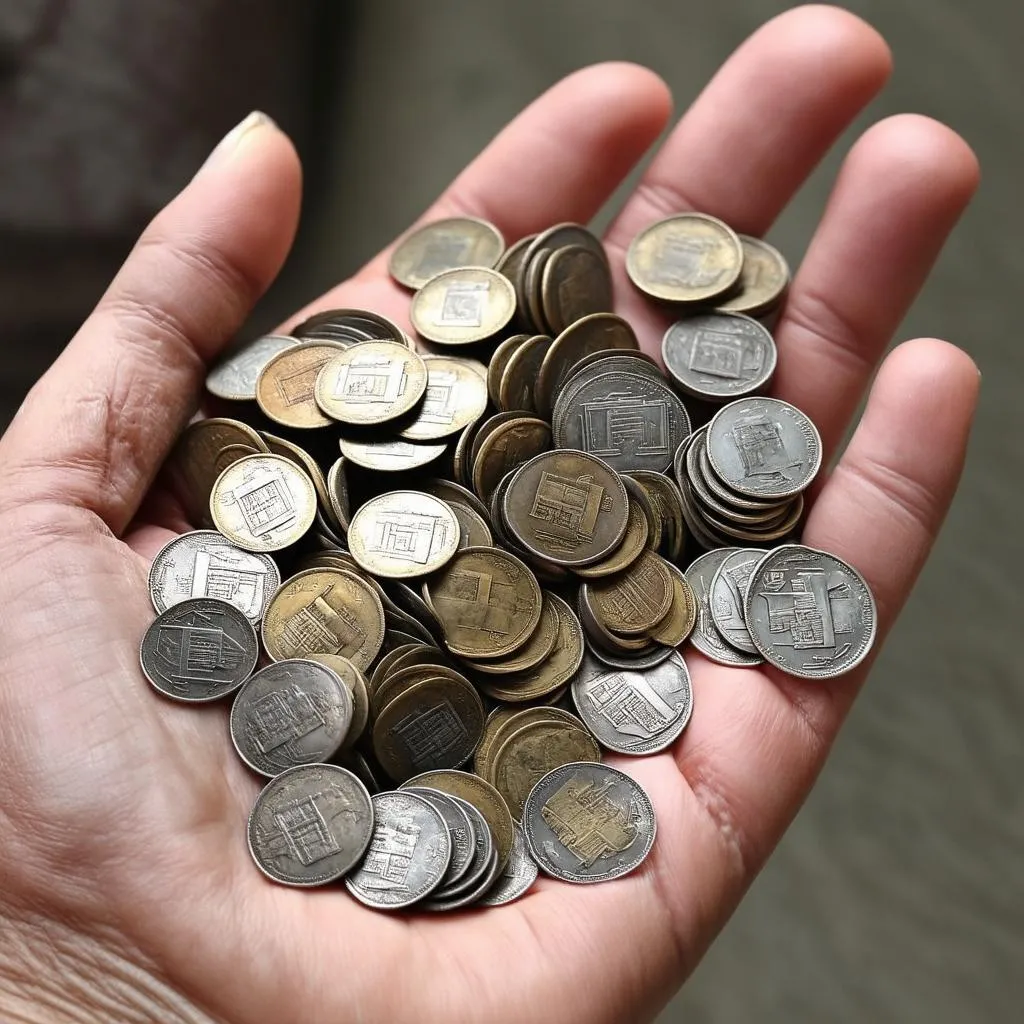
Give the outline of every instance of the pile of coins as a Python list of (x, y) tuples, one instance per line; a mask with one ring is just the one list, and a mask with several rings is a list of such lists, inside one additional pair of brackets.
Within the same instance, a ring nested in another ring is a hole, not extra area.
[(507, 246), (495, 226), (467, 217), (427, 224), (407, 236), (391, 254), (390, 273), (413, 293), (410, 314), (418, 344), (387, 318), (366, 310), (328, 310), (237, 350), (209, 374), (207, 391), (231, 413), (192, 422), (167, 461), (168, 482), (196, 530), (173, 539), (154, 559), (149, 585), (157, 616), (140, 647), (144, 674), (166, 697), (205, 703), (233, 695), (228, 732), (241, 761), (268, 781), (249, 818), (248, 844), (259, 869), (279, 883), (308, 886), (342, 881), (355, 898), (373, 908), (438, 910), (505, 903), (526, 891), (540, 871), (569, 882), (602, 882), (634, 870), (652, 849), (656, 828), (652, 803), (630, 776), (602, 763), (602, 752), (651, 755), (675, 743), (690, 721), (693, 698), (683, 643), (726, 666), (769, 664), (800, 677), (827, 680), (863, 660), (876, 632), (873, 599), (856, 570), (831, 555), (792, 543), (821, 460), (821, 442), (809, 418), (789, 404), (765, 396), (777, 361), (768, 319), (784, 298), (789, 271), (775, 249), (703, 214), (679, 214), (646, 228), (629, 249), (626, 268), (635, 286), (678, 317), (663, 336), (664, 373), (612, 307), (611, 273), (601, 242), (583, 226), (563, 223)]

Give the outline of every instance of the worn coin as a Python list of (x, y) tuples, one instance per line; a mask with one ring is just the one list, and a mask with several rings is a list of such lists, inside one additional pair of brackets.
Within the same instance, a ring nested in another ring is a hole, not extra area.
[(388, 260), (388, 271), (395, 280), (408, 288), (417, 290), (439, 273), (461, 267), (495, 267), (505, 250), (505, 243), (500, 231), (491, 223), (473, 217), (455, 217), (428, 223), (404, 236), (395, 247)]
[(629, 637), (647, 634), (669, 614), (674, 595), (672, 578), (663, 559), (651, 552), (645, 551), (628, 569), (617, 575), (585, 583), (584, 588), (590, 595), (594, 611), (606, 628)]
[[(431, 901), (460, 899), (467, 894), (475, 894), (480, 888), (482, 882), (493, 870), (493, 865), (497, 858), (497, 852), (490, 826), (479, 810), (471, 803), (451, 793), (444, 793), (448, 798), (459, 806), (466, 814), (472, 826), (473, 838), (472, 859), (465, 875), (457, 881), (450, 884), (445, 883), (431, 894)], [(414, 792), (422, 792), (423, 787), (408, 785), (407, 788)], [(440, 790), (429, 789), (432, 793)]]
[(448, 437), (462, 430), (481, 416), (487, 405), (487, 392), (486, 381), (476, 370), (471, 361), (456, 357), (431, 355), (423, 358), (427, 373), (427, 385), (424, 399), (414, 420), (399, 431), (399, 436), (408, 441), (430, 441)]
[(502, 870), (498, 862), (497, 852), (494, 851), (485, 871), (477, 885), (471, 889), (467, 889), (456, 896), (445, 897), (435, 894), (421, 903), (419, 909), (429, 912), (444, 912), (464, 908), (476, 903), (481, 896), (488, 891), (500, 875)]
[(257, 383), (256, 400), (263, 413), (275, 422), (294, 429), (309, 429), (327, 426), (333, 421), (318, 406), (315, 396), (316, 380), (321, 370), (335, 355), (345, 350), (345, 346), (335, 342), (318, 340), (285, 349), (271, 358), (260, 373)]
[(751, 639), (744, 617), (744, 605), (750, 577), (755, 567), (765, 555), (765, 550), (754, 548), (733, 549), (719, 567), (711, 581), (709, 597), (709, 606), (713, 621), (722, 636), (731, 646), (751, 654), (757, 654), (758, 650)]
[(743, 266), (736, 292), (719, 302), (717, 307), (726, 311), (745, 313), (751, 316), (762, 316), (777, 307), (788, 287), (790, 279), (790, 271), (785, 259), (777, 249), (763, 240), (744, 235), (739, 235), (743, 253)]
[(336, 531), (342, 525), (336, 520), (328, 489), (328, 483), (318, 463), (306, 450), (289, 440), (261, 430), (260, 435), (270, 453), (287, 459), (302, 469), (309, 478), (316, 493), (319, 513), (323, 513), (332, 531)]
[(427, 367), (417, 354), (401, 343), (389, 341), (374, 341), (360, 344), (338, 353), (323, 365), (316, 379), (313, 398), (321, 411), (333, 420), (356, 426), (376, 425), (396, 419), (415, 408), (424, 396), (427, 386)]
[(352, 719), (340, 749), (346, 750), (352, 747), (361, 736), (368, 722), (370, 707), (368, 684), (365, 676), (352, 662), (342, 656), (320, 653), (306, 654), (306, 659), (326, 667), (335, 673), (349, 690), (353, 703)]
[(462, 549), (472, 546), (494, 546), (494, 539), (486, 520), (473, 508), (458, 501), (448, 500), (447, 503), (455, 516), (459, 526), (458, 548)]
[(476, 848), (476, 829), (464, 804), (448, 794), (426, 787), (410, 787), (405, 791), (425, 799), (429, 803), (442, 815), (448, 828), (451, 841), (451, 856), (447, 871), (438, 888), (453, 886), (465, 877), (472, 864)]
[(555, 249), (544, 266), (541, 284), (542, 307), (545, 320), (553, 331), (559, 332), (583, 317), (594, 313), (611, 311), (613, 302), (611, 274), (606, 256), (590, 246), (572, 244)]
[(515, 291), (507, 278), (494, 270), (467, 266), (440, 273), (426, 282), (413, 298), (410, 313), (412, 323), (421, 337), (439, 344), (458, 345), (472, 344), (495, 336), (511, 321), (516, 309)]
[(639, 470), (628, 474), (643, 487), (649, 498), (662, 525), (662, 541), (660, 553), (671, 562), (677, 561), (681, 555), (686, 539), (686, 528), (682, 512), (682, 499), (678, 486), (669, 476), (645, 470)]
[(263, 788), (256, 801), (248, 821), (248, 845), (255, 862), (261, 871), (274, 881), (296, 886), (322, 885), (339, 880), (358, 863), (369, 845), (374, 829), (374, 810), (367, 788), (352, 771), (334, 765), (316, 764), (296, 767), (280, 774)]
[(446, 452), (446, 444), (418, 444), (399, 440), (361, 441), (342, 437), (339, 441), (340, 453), (348, 460), (356, 465), (369, 470), (388, 472), (401, 472), (424, 467)]
[(541, 616), (538, 624), (526, 644), (514, 653), (501, 659), (475, 660), (472, 665), (473, 670), (488, 675), (505, 675), (512, 673), (525, 671), (535, 667), (551, 655), (559, 634), (559, 615), (552, 596), (544, 591)]
[(504, 275), (513, 283), (521, 268), (524, 258), (529, 247), (536, 238), (536, 234), (531, 234), (523, 237), (509, 246), (495, 265), (495, 269)]
[(472, 480), (475, 491), (484, 502), (489, 502), (498, 484), (505, 475), (514, 471), (537, 455), (550, 449), (552, 440), (550, 426), (536, 417), (517, 416), (501, 424), (488, 434), (474, 457), (472, 472)]
[(531, 335), (527, 334), (515, 334), (501, 341), (495, 348), (487, 367), (487, 388), (490, 401), (495, 408), (501, 408), (500, 393), (500, 387), (505, 368), (514, 353), (519, 347), (530, 339)]
[(256, 397), (256, 384), (260, 373), (268, 361), (279, 352), (300, 344), (299, 339), (288, 335), (266, 335), (252, 341), (231, 353), (210, 370), (206, 379), (206, 389), (218, 398), (237, 401), (254, 401)]
[(538, 372), (545, 356), (552, 344), (552, 340), (548, 335), (540, 334), (530, 337), (515, 349), (508, 360), (500, 381), (498, 407), (507, 411), (521, 410), (527, 412), (537, 412), (535, 393)]
[(305, 341), (316, 340), (336, 341), (344, 346), (375, 340), (396, 341), (410, 345), (408, 337), (395, 323), (378, 313), (366, 310), (349, 308), (325, 310), (312, 315), (291, 329), (291, 334)]
[(674, 649), (682, 644), (691, 634), (696, 623), (697, 609), (697, 599), (683, 572), (677, 566), (665, 560), (664, 565), (672, 578), (673, 588), (673, 598), (669, 613), (648, 635), (658, 643)]
[(512, 852), (502, 873), (486, 894), (477, 901), (479, 906), (494, 907), (510, 903), (525, 894), (535, 882), (538, 874), (538, 867), (529, 852), (521, 826), (517, 825)]
[(748, 667), (761, 664), (763, 659), (758, 655), (752, 655), (737, 649), (728, 644), (716, 627), (710, 611), (711, 585), (720, 566), (735, 549), (720, 547), (697, 558), (685, 571), (685, 576), (693, 591), (697, 602), (697, 621), (688, 641), (698, 650), (712, 660), (724, 665)]
[(674, 649), (652, 643), (650, 650), (639, 653), (626, 653), (609, 651), (597, 645), (593, 645), (588, 649), (595, 659), (612, 668), (635, 670), (642, 670), (651, 668), (669, 659)]
[(622, 572), (637, 560), (648, 545), (650, 527), (639, 502), (630, 494), (629, 501), (629, 518), (626, 533), (620, 545), (608, 556), (600, 562), (587, 566), (575, 567), (575, 573), (584, 579), (596, 579)]

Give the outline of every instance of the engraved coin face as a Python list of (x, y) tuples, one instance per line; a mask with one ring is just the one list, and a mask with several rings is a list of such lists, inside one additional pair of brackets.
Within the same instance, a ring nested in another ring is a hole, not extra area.
[(445, 444), (419, 444), (396, 440), (372, 441), (361, 441), (343, 438), (338, 442), (342, 456), (356, 465), (366, 469), (387, 472), (401, 472), (426, 466), (444, 453), (446, 449)]
[(256, 400), (261, 410), (274, 422), (296, 429), (311, 429), (330, 425), (332, 420), (318, 407), (315, 396), (315, 386), (320, 371), (334, 356), (345, 350), (345, 346), (336, 342), (317, 340), (283, 350), (268, 361), (259, 375), (256, 388)]
[(206, 387), (211, 394), (224, 399), (242, 401), (251, 401), (256, 399), (256, 383), (260, 373), (270, 358), (287, 348), (300, 344), (299, 339), (286, 335), (267, 335), (256, 339), (234, 352), (211, 369), (206, 379)]
[(348, 543), (352, 556), (361, 567), (377, 576), (391, 578), (405, 578), (422, 576), (440, 569), (455, 553), (458, 547), (460, 533), (458, 521), (450, 506), (440, 499), (418, 491), (393, 491), (368, 500), (353, 517), (348, 530)]
[(846, 673), (861, 663), (871, 650), (877, 630), (877, 612), (871, 589), (856, 570), (834, 555), (800, 545), (783, 545), (767, 553), (751, 574), (744, 603), (744, 613), (752, 641), (766, 661), (789, 674), (807, 679), (829, 679)]
[(654, 754), (667, 748), (682, 734), (690, 719), (692, 708), (692, 693), (689, 673), (684, 659), (674, 650), (664, 662), (647, 669), (620, 669), (607, 666), (588, 654), (572, 683), (573, 700), (584, 722), (603, 747), (619, 753), (634, 755)]
[(367, 725), (370, 709), (369, 693), (365, 676), (347, 658), (337, 655), (316, 653), (306, 655), (306, 658), (328, 668), (339, 677), (351, 694), (353, 706), (352, 719), (340, 749), (346, 750), (352, 747), (362, 734)]
[(413, 290), (419, 289), (430, 279), (440, 273), (462, 267), (494, 268), (506, 249), (501, 232), (492, 224), (472, 217), (458, 217), (431, 222), (413, 231), (400, 240), (389, 258), (388, 269), (392, 277), (401, 284)]
[(776, 367), (777, 350), (770, 332), (754, 319), (737, 313), (709, 312), (695, 315), (678, 321), (667, 330), (662, 340), (662, 356), (667, 370), (681, 390), (700, 399), (718, 402), (731, 400), (766, 389)]
[(186, 599), (161, 612), (147, 630), (141, 643), (140, 660), (143, 672), (151, 684), (164, 695), (184, 702), (206, 702), (219, 699), (237, 690), (254, 671), (259, 652), (259, 645), (252, 625), (243, 613), (227, 601), (212, 598), (200, 597)]
[(580, 763), (558, 767), (543, 777), (529, 794), (523, 814), (523, 827), (529, 849), (541, 870), (552, 877), (574, 883), (593, 883), (615, 879), (635, 870), (649, 854), (655, 839), (656, 823), (653, 805), (644, 790), (626, 774), (604, 764)]
[(265, 786), (256, 801), (248, 821), (248, 839), (250, 851), (259, 869), (274, 881), (295, 886), (312, 886), (328, 884), (341, 878), (359, 862), (369, 845), (374, 829), (373, 805), (366, 787), (351, 771), (334, 765), (316, 764), (293, 768), (280, 774)]
[(592, 609), (605, 628), (628, 637), (646, 634), (665, 618), (670, 609), (674, 594), (672, 578), (663, 559), (646, 550), (628, 569), (613, 576), (587, 582), (584, 586), (589, 595)]
[(353, 701), (349, 690), (332, 670), (315, 662), (297, 659), (277, 662), (258, 671), (239, 691), (233, 703), (230, 719), (230, 734), (236, 749), (243, 761), (256, 772), (271, 777), (298, 765), (326, 762), (340, 749), (352, 721)]
[(451, 841), (452, 850), (448, 868), (440, 887), (447, 887), (455, 885), (465, 877), (472, 864), (476, 848), (476, 828), (464, 804), (447, 794), (425, 787), (411, 787), (405, 791), (418, 796), (430, 803), (442, 816), (448, 828)]
[(373, 341), (360, 344), (338, 353), (323, 365), (315, 381), (314, 398), (321, 411), (333, 420), (352, 425), (376, 425), (395, 419), (414, 409), (424, 396), (427, 386), (427, 371), (422, 359), (404, 344), (390, 341)]
[(712, 579), (709, 595), (709, 605), (712, 619), (720, 634), (733, 647), (751, 654), (759, 653), (751, 638), (745, 621), (744, 608), (749, 581), (755, 567), (765, 555), (764, 549), (741, 548), (732, 550), (722, 562)]
[(473, 671), (491, 675), (503, 675), (530, 670), (551, 656), (558, 638), (559, 630), (559, 613), (553, 596), (544, 591), (541, 616), (537, 627), (525, 645), (512, 654), (500, 659), (478, 660), (473, 663)]
[(715, 626), (710, 607), (711, 586), (718, 569), (735, 549), (731, 548), (717, 548), (697, 558), (685, 571), (685, 576), (693, 591), (697, 602), (697, 620), (689, 641), (697, 650), (714, 661), (729, 666), (757, 666), (764, 660), (758, 655), (753, 655), (732, 647)]
[(462, 267), (440, 273), (426, 282), (413, 298), (410, 314), (413, 324), (421, 337), (439, 344), (458, 345), (472, 344), (495, 336), (511, 321), (516, 309), (515, 291), (508, 279), (496, 271), (478, 267)]
[(526, 893), (535, 882), (538, 874), (538, 867), (529, 852), (521, 826), (517, 825), (512, 852), (502, 873), (485, 895), (478, 900), (478, 905), (488, 907), (500, 906), (513, 901)]
[[(485, 878), (492, 873), (498, 854), (489, 824), (478, 809), (471, 803), (451, 793), (442, 794), (456, 804), (464, 811), (472, 826), (473, 837), (472, 858), (465, 874), (459, 879), (449, 884), (444, 880), (441, 886), (432, 893), (428, 902), (439, 900), (460, 900), (469, 893), (474, 898)], [(409, 790), (424, 795), (424, 787), (408, 786)], [(434, 789), (427, 789), (432, 793), (441, 792)]]
[(573, 244), (555, 249), (544, 265), (541, 283), (542, 306), (545, 320), (550, 328), (557, 333), (583, 317), (594, 313), (611, 311), (613, 303), (611, 274), (606, 256), (588, 246)]
[(317, 506), (315, 490), (307, 474), (287, 458), (274, 455), (253, 455), (241, 459), (226, 468), (215, 481), (210, 497), (210, 511), (217, 529), (238, 547), (252, 551), (272, 551), (284, 549), (299, 540), (307, 531), (315, 520)]
[(483, 414), (487, 403), (486, 381), (475, 368), (471, 361), (452, 356), (424, 356), (423, 362), (427, 372), (427, 381), (424, 400), (415, 419), (399, 432), (399, 436), (408, 441), (430, 441), (448, 437), (459, 432)]
[(258, 625), (269, 601), (280, 585), (280, 571), (268, 555), (241, 550), (215, 531), (193, 531), (172, 539), (155, 556), (149, 575), (150, 596), (156, 611), (161, 612), (187, 599), (201, 597), (213, 597), (228, 601), (241, 611), (253, 625)]
[(779, 304), (789, 285), (790, 273), (786, 260), (777, 249), (763, 240), (744, 235), (739, 235), (743, 253), (743, 266), (736, 292), (719, 303), (719, 308), (725, 311), (739, 312), (752, 316), (761, 316), (771, 311)]
[(739, 399), (722, 408), (709, 423), (707, 438), (707, 453), (713, 471), (726, 486), (742, 495), (762, 499), (779, 500), (797, 495), (811, 483), (821, 465), (822, 445), (817, 429), (808, 417), (796, 407), (780, 400), (761, 397)]

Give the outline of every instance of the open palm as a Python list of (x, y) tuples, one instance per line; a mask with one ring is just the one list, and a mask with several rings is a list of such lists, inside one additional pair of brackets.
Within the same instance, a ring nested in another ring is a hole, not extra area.
[[(206, 365), (238, 327), (287, 254), (297, 218), (301, 175), (291, 146), (271, 124), (257, 121), (229, 137), (188, 187), (151, 225), (90, 320), (27, 400), (0, 445), (0, 610), (3, 644), (0, 654), (0, 1008), (4, 1019), (256, 1022), (637, 1020), (654, 1014), (695, 965), (786, 828), (816, 776), (865, 673), (826, 683), (802, 682), (768, 671), (719, 667), (688, 651), (696, 708), (690, 728), (670, 752), (624, 764), (653, 796), (660, 826), (654, 853), (636, 875), (583, 889), (543, 880), (516, 905), (435, 918), (375, 915), (340, 890), (296, 891), (269, 884), (250, 863), (243, 828), (258, 786), (232, 752), (223, 710), (181, 708), (157, 697), (139, 675), (137, 645), (151, 618), (146, 579), (150, 557), (180, 523), (149, 487), (164, 457), (194, 408)], [(886, 46), (865, 24), (835, 9), (804, 7), (767, 24), (733, 56), (671, 134), (606, 236), (620, 312), (634, 325), (646, 351), (656, 352), (664, 325), (624, 278), (623, 251), (639, 229), (663, 215), (691, 207), (715, 214), (745, 233), (762, 234), (837, 136), (883, 84), (890, 66)], [(923, 118), (903, 115), (872, 127), (849, 154), (776, 331), (780, 356), (774, 391), (811, 415), (833, 453), (883, 352), (977, 182), (975, 158), (952, 132)], [(890, 628), (930, 548), (956, 486), (979, 381), (971, 359), (945, 342), (917, 339), (885, 359), (850, 447), (816, 497), (803, 537), (856, 565), (877, 594), (882, 632)], [(512, 240), (560, 220), (587, 221), (660, 133), (669, 116), (669, 97), (656, 76), (632, 65), (604, 65), (573, 74), (529, 107), (462, 173), (424, 219), (467, 213), (491, 219)], [(384, 253), (309, 309), (350, 306), (374, 309), (407, 325), (408, 296), (388, 279)]]

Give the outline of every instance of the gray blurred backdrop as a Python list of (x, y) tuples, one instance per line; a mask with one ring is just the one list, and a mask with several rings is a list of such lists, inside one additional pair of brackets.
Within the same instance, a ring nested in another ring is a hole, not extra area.
[[(846, 5), (879, 27), (895, 50), (896, 76), (856, 129), (886, 114), (912, 109), (943, 119), (968, 138), (983, 160), (984, 186), (899, 336), (942, 335), (969, 349), (983, 369), (982, 402), (963, 486), (936, 552), (810, 801), (717, 945), (662, 1018), (666, 1021), (997, 1021), (1022, 1019), (1024, 969), (1024, 689), (1019, 659), (1024, 560), (1018, 523), (1024, 460), (1018, 430), (1024, 370), (1024, 342), (1015, 308), (1024, 281), (1024, 73), (1022, 0), (854, 0)], [(348, 273), (402, 228), (518, 109), (566, 72), (590, 62), (616, 57), (645, 63), (669, 81), (681, 110), (735, 45), (767, 18), (793, 5), (773, 0), (376, 0), (363, 2), (272, 0), (4, 0), (0, 6), (0, 325), (4, 346), (0, 415), (4, 420), (98, 295), (144, 220), (186, 180), (222, 132), (254, 106), (266, 109), (297, 138), (309, 170), (305, 219), (295, 257), (251, 326), (262, 330)], [(822, 166), (770, 236), (797, 264), (822, 207), (841, 152)]]

